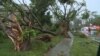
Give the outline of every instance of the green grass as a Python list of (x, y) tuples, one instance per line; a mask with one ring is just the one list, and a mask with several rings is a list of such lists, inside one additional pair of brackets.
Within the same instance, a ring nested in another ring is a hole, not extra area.
[(97, 51), (98, 47), (98, 43), (95, 42), (88, 38), (85, 38), (75, 37), (73, 45), (71, 51), (71, 56), (96, 56)]
[(11, 41), (8, 39), (4, 39), (3, 42), (0, 43), (0, 56), (43, 56), (44, 54), (44, 52), (45, 54), (47, 50), (50, 45), (50, 44), (55, 45), (63, 38), (59, 37), (56, 37), (54, 38), (53, 38), (52, 42), (48, 43), (47, 43), (40, 41), (33, 41), (32, 44), (32, 49), (29, 51), (18, 52), (14, 51), (13, 45)]
[[(14, 51), (13, 45), (11, 41), (8, 39), (4, 39), (3, 42), (0, 42), (0, 56), (43, 56), (44, 54), (47, 50), (51, 43), (53, 46), (56, 45), (62, 38), (60, 36), (58, 37), (53, 38), (52, 42), (48, 43), (45, 43), (41, 41), (33, 41), (32, 44), (32, 49), (30, 51), (18, 52)], [(76, 37), (75, 36), (74, 41), (71, 51), (71, 56), (96, 56), (97, 49), (98, 47), (98, 43), (95, 42), (87, 38), (84, 38)]]

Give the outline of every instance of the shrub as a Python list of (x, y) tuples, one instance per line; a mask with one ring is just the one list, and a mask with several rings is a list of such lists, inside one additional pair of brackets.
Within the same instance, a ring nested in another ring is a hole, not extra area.
[(86, 38), (87, 36), (84, 34), (80, 32), (74, 32), (73, 34), (82, 38)]
[(1, 30), (0, 33), (0, 42), (1, 44), (4, 40), (5, 35), (4, 34)]

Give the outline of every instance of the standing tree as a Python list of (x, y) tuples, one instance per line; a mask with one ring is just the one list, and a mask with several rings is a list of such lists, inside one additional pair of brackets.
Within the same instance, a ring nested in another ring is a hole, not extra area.
[(77, 16), (82, 16), (83, 19), (86, 18), (90, 17), (89, 16), (88, 12), (87, 11), (85, 1), (83, 0), (83, 2), (79, 2), (72, 0), (56, 0), (53, 6), (52, 4), (50, 7), (50, 11), (51, 9), (52, 13), (55, 17), (55, 19), (56, 17), (59, 22), (60, 27), (62, 35), (63, 35), (68, 38), (67, 35), (68, 35), (67, 32), (70, 31), (70, 21), (71, 21), (77, 18)]

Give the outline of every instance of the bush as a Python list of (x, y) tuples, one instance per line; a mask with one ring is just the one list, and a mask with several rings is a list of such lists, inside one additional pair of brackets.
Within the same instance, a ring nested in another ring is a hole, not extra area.
[(1, 44), (4, 40), (5, 35), (4, 34), (1, 30), (0, 33), (0, 42)]
[(87, 36), (84, 34), (80, 32), (74, 32), (73, 34), (82, 38), (86, 38)]
[(37, 36), (39, 32), (35, 30), (29, 29), (31, 30), (26, 29), (28, 30), (24, 30), (23, 33), (23, 37), (30, 37), (28, 36), (32, 37), (36, 37)]

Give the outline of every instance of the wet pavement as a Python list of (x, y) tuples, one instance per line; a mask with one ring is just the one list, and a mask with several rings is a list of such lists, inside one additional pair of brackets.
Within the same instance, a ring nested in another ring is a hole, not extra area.
[(73, 43), (73, 36), (70, 32), (68, 33), (71, 38), (65, 38), (62, 40), (61, 41), (60, 43), (59, 43), (53, 48), (49, 51), (48, 52), (45, 56), (69, 56), (71, 54), (69, 54), (71, 47)]

